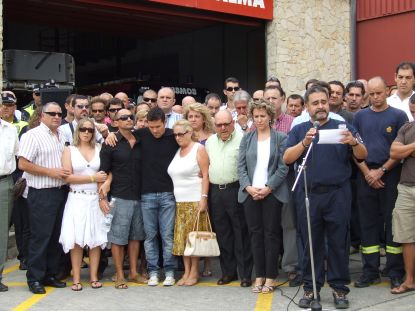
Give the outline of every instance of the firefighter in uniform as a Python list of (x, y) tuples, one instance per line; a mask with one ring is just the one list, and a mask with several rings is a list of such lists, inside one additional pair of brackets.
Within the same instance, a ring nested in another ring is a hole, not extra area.
[[(349, 302), (346, 296), (350, 290), (346, 285), (350, 283), (350, 278), (348, 266), (349, 260), (349, 225), (351, 210), (351, 189), (350, 185), (351, 169), (350, 160), (352, 156), (359, 161), (364, 161), (368, 152), (353, 127), (345, 122), (328, 118), (329, 110), (328, 93), (326, 89), (316, 85), (307, 90), (305, 96), (306, 106), (312, 120), (297, 125), (289, 132), (287, 142), (287, 149), (284, 155), (284, 160), (286, 164), (301, 163), (314, 137), (315, 142), (307, 162), (307, 186), (309, 194), (311, 225), (316, 278), (317, 294), (324, 284), (325, 278), (324, 262), (325, 258), (325, 237), (327, 237), (328, 252), (330, 255), (327, 259), (327, 281), (333, 290), (333, 297), (336, 308), (340, 309), (349, 308)], [(304, 286), (304, 294), (298, 305), (303, 308), (309, 308), (313, 299), (319, 299), (319, 295), (314, 297), (311, 274), (309, 247), (307, 245), (302, 263)], [(297, 185), (295, 195), (298, 223), (303, 241), (308, 241), (307, 221), (305, 205), (304, 182), (303, 175)], [(319, 122), (319, 130), (343, 128), (341, 143), (335, 144), (317, 144), (319, 137), (317, 129), (312, 126), (315, 121)]]
[(389, 274), (392, 289), (401, 286), (404, 270), (401, 245), (393, 242), (391, 226), (392, 213), (397, 196), (397, 186), (399, 182), (401, 167), (399, 160), (391, 159), (389, 155), (391, 145), (397, 135), (398, 131), (408, 120), (406, 113), (402, 110), (391, 107), (387, 104), (387, 86), (383, 78), (375, 77), (368, 81), (368, 90), (371, 106), (358, 112), (354, 118), (353, 124), (365, 141), (368, 152), (368, 156), (366, 161), (358, 164), (360, 170), (357, 179), (357, 198), (361, 230), (361, 241), (363, 261), (363, 274), (355, 283), (355, 287), (360, 288), (367, 287), (381, 282), (379, 274), (380, 258), (380, 232), (380, 228), (384, 225), (386, 237), (386, 268)]

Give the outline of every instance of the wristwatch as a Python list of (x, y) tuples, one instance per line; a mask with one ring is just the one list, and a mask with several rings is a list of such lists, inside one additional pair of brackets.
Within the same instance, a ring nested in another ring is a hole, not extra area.
[(388, 171), (388, 169), (386, 167), (382, 166), (381, 169), (383, 172), (383, 173), (387, 173)]

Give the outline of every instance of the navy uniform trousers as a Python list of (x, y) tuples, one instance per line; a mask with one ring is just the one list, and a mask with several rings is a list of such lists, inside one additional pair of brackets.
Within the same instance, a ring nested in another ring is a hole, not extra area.
[[(351, 210), (351, 190), (349, 181), (337, 186), (319, 187), (311, 188), (309, 191), (310, 213), (311, 225), (317, 292), (319, 292), (325, 281), (325, 271), (324, 267), (325, 255), (325, 236), (327, 239), (328, 252), (327, 255), (327, 281), (334, 290), (348, 293), (349, 289), (346, 285), (350, 283), (349, 266), (349, 226)], [(310, 257), (308, 239), (307, 221), (304, 190), (300, 185), (296, 192), (296, 201), (298, 224), (305, 247), (302, 264), (304, 285), (304, 290), (309, 291), (313, 289)]]
[(401, 166), (399, 165), (388, 172), (382, 177), (382, 181), (385, 183), (385, 187), (381, 189), (375, 189), (369, 186), (361, 172), (359, 172), (357, 181), (358, 201), (359, 214), (361, 230), (361, 241), (363, 261), (363, 274), (371, 279), (379, 277), (380, 255), (379, 256), (380, 243), (379, 239), (380, 221), (384, 225), (386, 237), (386, 268), (391, 278), (402, 278), (404, 274), (404, 267), (402, 253), (402, 248), (400, 244), (393, 242), (391, 223), (392, 217), (392, 213), (398, 193), (397, 186), (400, 178)]

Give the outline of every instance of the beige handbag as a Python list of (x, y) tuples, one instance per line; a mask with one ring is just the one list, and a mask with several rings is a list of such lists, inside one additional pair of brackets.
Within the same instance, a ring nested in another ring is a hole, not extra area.
[(200, 212), (198, 212), (196, 220), (192, 231), (188, 235), (184, 252), (184, 256), (203, 257), (215, 257), (220, 255), (220, 251), (216, 237), (216, 234), (212, 230), (210, 219), (208, 212), (206, 218), (208, 231), (199, 231), (199, 224)]

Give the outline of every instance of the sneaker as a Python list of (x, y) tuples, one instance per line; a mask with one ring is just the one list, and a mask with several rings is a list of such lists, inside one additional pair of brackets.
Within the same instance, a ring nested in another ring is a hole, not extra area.
[(157, 274), (153, 274), (149, 276), (151, 277), (150, 278), (147, 283), (148, 286), (157, 286), (159, 283), (159, 279)]
[(333, 290), (333, 295), (335, 307), (337, 309), (345, 309), (349, 308), (349, 302), (346, 296), (346, 293), (339, 291)]
[(363, 288), (368, 287), (371, 285), (377, 284), (381, 283), (381, 280), (379, 276), (378, 276), (374, 278), (370, 278), (364, 275), (361, 275), (359, 279), (354, 283), (354, 287), (359, 288)]
[(163, 283), (163, 286), (173, 286), (175, 283), (174, 273), (171, 273), (167, 272), (166, 275), (165, 279)]
[[(313, 291), (309, 291), (305, 290), (303, 296), (299, 301), (298, 306), (302, 308), (310, 308), (310, 305), (311, 303), (314, 299), (314, 295)], [(320, 295), (318, 292), (317, 300), (320, 301)]]

